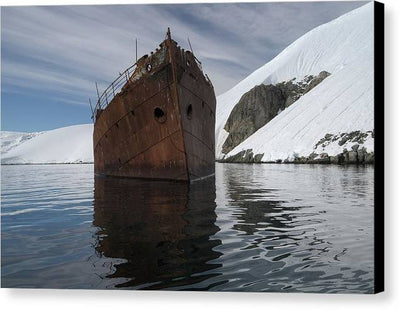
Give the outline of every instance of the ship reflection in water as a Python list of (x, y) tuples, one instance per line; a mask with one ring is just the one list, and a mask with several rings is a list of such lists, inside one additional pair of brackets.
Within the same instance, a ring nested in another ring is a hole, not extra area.
[(119, 287), (158, 289), (198, 283), (216, 274), (208, 272), (222, 265), (211, 262), (222, 254), (212, 249), (221, 244), (221, 240), (215, 240), (211, 238), (219, 229), (215, 224), (216, 217), (215, 208), (215, 179), (210, 179), (189, 185), (185, 183), (162, 181), (146, 181), (126, 179), (96, 177), (94, 195), (94, 225), (100, 228), (96, 235), (95, 251), (99, 257), (118, 258), (118, 263), (113, 262), (109, 272), (101, 277), (126, 279), (114, 286)]
[(26, 165), (2, 167), (2, 252), (2, 287), (113, 289), (147, 289), (275, 292), (373, 293), (374, 280), (374, 166), (280, 165), (216, 164), (215, 179), (208, 179), (191, 184), (104, 178), (93, 178), (93, 165)]

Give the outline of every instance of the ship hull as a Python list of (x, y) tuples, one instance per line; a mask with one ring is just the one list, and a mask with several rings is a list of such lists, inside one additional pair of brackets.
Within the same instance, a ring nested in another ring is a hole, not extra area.
[(213, 175), (215, 156), (215, 94), (211, 83), (203, 74), (192, 53), (183, 51), (173, 40), (166, 40), (155, 54), (139, 61), (136, 73), (104, 109), (97, 111), (95, 118), (93, 141), (95, 170), (96, 174), (108, 176), (191, 181)]

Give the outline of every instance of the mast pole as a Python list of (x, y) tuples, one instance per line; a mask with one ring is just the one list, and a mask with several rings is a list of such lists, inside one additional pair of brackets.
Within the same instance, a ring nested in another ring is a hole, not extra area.
[(97, 82), (95, 82), (98, 99), (98, 103), (100, 98), (99, 94)]
[(92, 114), (93, 114), (93, 109), (91, 101), (91, 100), (89, 97), (89, 102)]
[(89, 99), (89, 103), (92, 114), (91, 118), (93, 121), (94, 123), (94, 113), (91, 101), (90, 97)]
[(167, 33), (167, 37), (170, 41), (171, 39), (170, 26), (169, 28), (168, 26)]
[(193, 51), (189, 37), (188, 36), (188, 41), (190, 49), (193, 55), (194, 55)]

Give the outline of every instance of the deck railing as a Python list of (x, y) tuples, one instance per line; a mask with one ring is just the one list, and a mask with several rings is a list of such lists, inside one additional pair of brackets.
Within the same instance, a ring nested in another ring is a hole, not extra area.
[[(129, 81), (129, 79), (135, 70), (137, 64), (135, 63), (119, 75), (104, 91), (100, 96), (98, 92), (98, 100), (94, 110), (93, 113), (92, 117), (93, 121), (95, 121), (96, 115), (98, 110), (101, 110), (106, 108), (111, 101), (115, 96), (115, 95), (119, 93), (124, 85)], [(96, 90), (97, 88), (97, 83), (96, 85)]]
[[(119, 93), (124, 85), (128, 82), (131, 76), (134, 72), (137, 66), (137, 63), (135, 63), (118, 76), (104, 91), (100, 96), (98, 90), (96, 82), (96, 87), (98, 98), (97, 104), (92, 112), (92, 118), (95, 123), (96, 120), (96, 115), (98, 110), (105, 109), (111, 101), (115, 96), (115, 95)], [(195, 57), (193, 53), (192, 54), (195, 60), (201, 71), (202, 69), (202, 65), (200, 61)]]

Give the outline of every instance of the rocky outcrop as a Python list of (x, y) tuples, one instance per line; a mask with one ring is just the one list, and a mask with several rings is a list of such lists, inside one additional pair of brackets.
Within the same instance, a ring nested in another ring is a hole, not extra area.
[(328, 145), (337, 141), (338, 145), (341, 146), (347, 143), (351, 143), (363, 144), (370, 134), (373, 139), (374, 137), (374, 130), (370, 131), (366, 131), (366, 132), (359, 131), (355, 131), (348, 133), (343, 133), (335, 135), (327, 133), (321, 140), (318, 141), (314, 147), (314, 149), (316, 149), (320, 147), (324, 148), (328, 146)]
[(255, 156), (251, 148), (240, 152), (223, 160), (222, 162), (233, 163), (261, 163), (261, 160), (264, 154), (256, 154)]
[[(359, 131), (353, 131), (348, 133), (332, 134), (328, 133), (315, 144), (314, 151), (307, 156), (300, 156), (295, 154), (292, 158), (280, 159), (270, 162), (262, 161), (263, 155), (265, 154), (254, 154), (252, 149), (244, 150), (232, 156), (223, 159), (222, 162), (247, 163), (285, 163), (308, 164), (374, 164), (374, 151), (368, 151), (364, 144), (369, 139), (374, 139), (374, 130), (365, 132)], [(338, 147), (342, 147), (342, 151), (338, 153)], [(332, 151), (332, 148), (328, 151), (333, 145), (335, 152)], [(333, 153), (337, 155), (329, 155)]]
[[(354, 150), (349, 151), (346, 149), (341, 153), (334, 156), (330, 156), (326, 153), (316, 154), (317, 153), (312, 153), (308, 156), (295, 157), (292, 161), (287, 159), (283, 160), (279, 159), (275, 161), (271, 162), (263, 162), (266, 163), (281, 163), (308, 164), (374, 164), (374, 152), (368, 152), (364, 147), (356, 151)], [(263, 163), (262, 160), (263, 154), (258, 154), (254, 155), (252, 149), (248, 149), (240, 152), (234, 155), (221, 160), (221, 162), (232, 163)]]
[(281, 111), (285, 108), (286, 97), (284, 95), (280, 87), (273, 85), (262, 85), (256, 86), (242, 96), (239, 102), (233, 109), (226, 123), (224, 128), (229, 134), (223, 145), (222, 150), (223, 153), (227, 153), (256, 131), (267, 123)]
[(274, 85), (265, 85), (263, 84), (256, 86), (244, 94), (232, 110), (224, 128), (229, 134), (222, 147), (222, 152), (226, 154), (252, 134), (271, 120), (283, 110), (288, 107), (330, 75), (327, 71), (323, 71), (317, 76), (307, 75), (303, 80), (298, 82), (294, 79)]
[(293, 163), (308, 164), (374, 164), (374, 152), (367, 152), (366, 148), (363, 147), (357, 151), (353, 150), (349, 151), (346, 149), (342, 150), (344, 151), (334, 156), (330, 156), (326, 153), (322, 153), (316, 157), (311, 154), (307, 157), (300, 157), (294, 159)]

